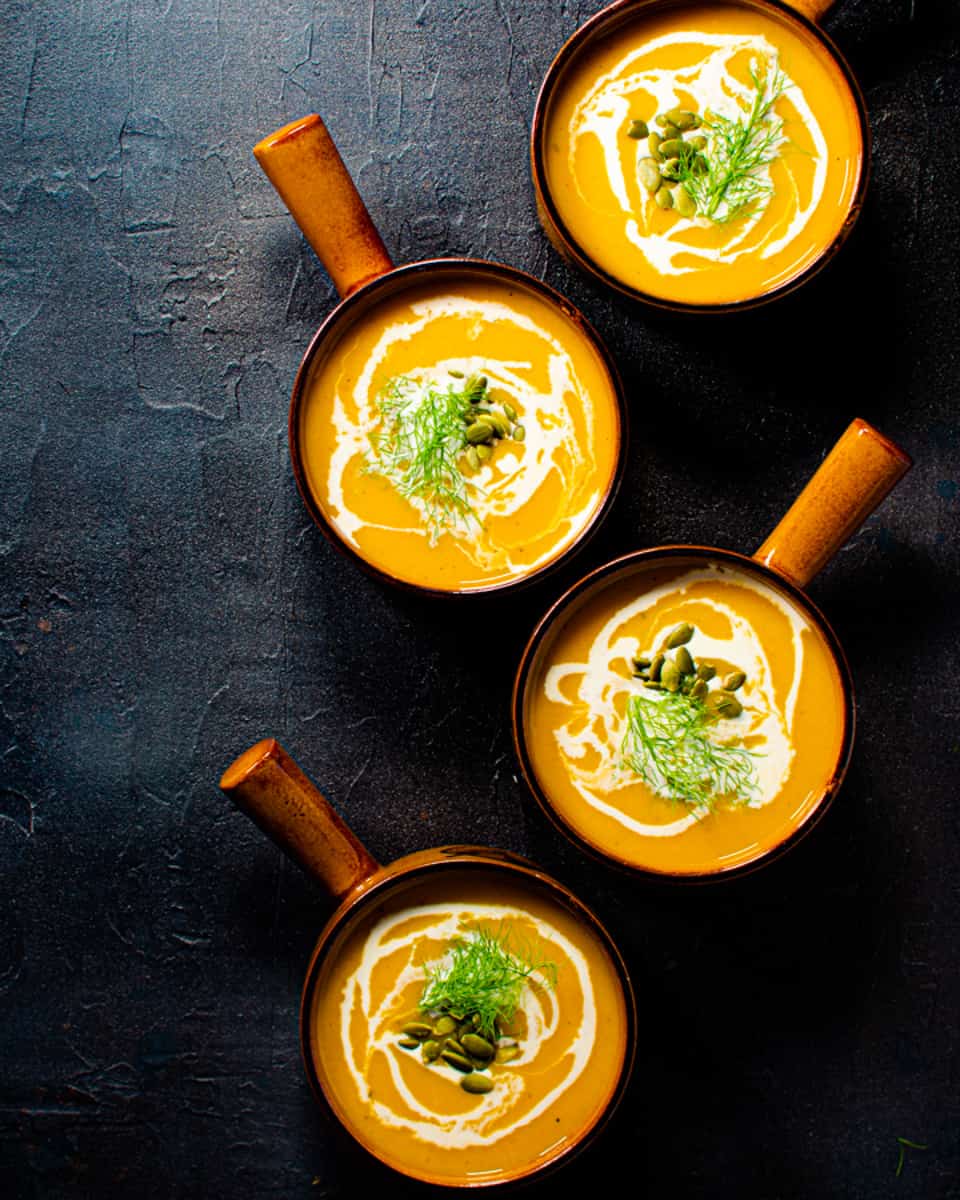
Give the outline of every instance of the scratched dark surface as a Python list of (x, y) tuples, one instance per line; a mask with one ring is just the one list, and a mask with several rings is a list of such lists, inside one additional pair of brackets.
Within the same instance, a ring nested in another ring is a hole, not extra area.
[[(617, 1121), (598, 1146), (527, 1195), (578, 1196), (604, 1178), (636, 1196), (798, 1198), (958, 1197), (958, 896), (960, 757), (957, 690), (960, 314), (960, 24), (949, 1), (841, 0), (827, 24), (864, 84), (875, 136), (875, 169), (861, 226), (835, 265), (803, 292), (753, 316), (704, 322), (657, 316), (601, 291), (559, 262), (537, 226), (525, 152), (536, 89), (554, 51), (599, 4), (529, 0), (125, 0), (1, 0), (5, 66), (0, 76), (0, 390), (0, 1197), (348, 1197), (421, 1194), (348, 1149), (314, 1109), (297, 1056), (299, 981), (328, 904), (217, 792), (220, 770), (261, 735), (280, 737), (382, 861), (435, 843), (484, 840), (531, 855), (593, 903), (625, 951), (637, 985), (644, 1033), (634, 1080)], [(521, 645), (539, 613), (578, 572), (633, 547), (675, 540), (754, 548), (854, 414), (874, 421), (916, 458), (915, 470), (812, 587), (848, 650), (859, 692), (860, 732), (843, 794), (817, 833), (780, 864), (732, 886), (689, 892), (648, 890), (578, 856), (527, 801), (508, 738), (508, 694)], [(391, 592), (337, 555), (310, 522), (294, 489), (284, 433), (289, 386), (306, 342), (336, 298), (249, 152), (256, 138), (311, 109), (324, 113), (397, 262), (445, 252), (505, 259), (566, 291), (600, 327), (628, 381), (634, 424), (626, 482), (611, 520), (573, 565), (518, 597), (442, 605)], [(923, 1144), (896, 1173), (899, 1137)]]

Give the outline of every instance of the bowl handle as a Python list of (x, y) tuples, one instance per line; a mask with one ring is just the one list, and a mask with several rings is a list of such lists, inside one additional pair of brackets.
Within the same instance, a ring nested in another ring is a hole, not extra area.
[(753, 557), (803, 589), (849, 539), (911, 466), (911, 458), (865, 421), (856, 418), (849, 426), (785, 515)]
[(370, 280), (391, 270), (393, 265), (384, 245), (322, 119), (314, 113), (278, 129), (254, 146), (253, 153), (311, 246), (326, 268), (341, 296), (345, 297)]
[(815, 23), (819, 23), (833, 5), (836, 0), (786, 0), (787, 5)]
[(266, 834), (338, 900), (366, 881), (381, 868), (323, 796), (275, 739), (265, 739), (241, 754), (225, 771), (219, 786)]

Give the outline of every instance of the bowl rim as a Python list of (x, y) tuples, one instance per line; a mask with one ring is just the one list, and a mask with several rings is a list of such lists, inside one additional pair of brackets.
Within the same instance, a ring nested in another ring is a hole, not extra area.
[[(856, 711), (853, 681), (848, 661), (831, 624), (806, 593), (773, 569), (747, 555), (732, 550), (692, 544), (673, 544), (634, 551), (599, 566), (571, 586), (543, 615), (526, 644), (515, 677), (511, 700), (511, 721), (514, 746), (525, 782), (544, 815), (574, 846), (593, 859), (615, 867), (637, 878), (689, 885), (699, 885), (742, 877), (770, 864), (804, 839), (825, 817), (847, 773), (851, 761), (856, 723)], [(537, 654), (546, 636), (560, 624), (573, 603), (586, 592), (621, 571), (642, 567), (661, 558), (665, 562), (679, 557), (726, 561), (751, 572), (787, 594), (823, 636), (838, 672), (843, 696), (842, 734), (834, 768), (816, 805), (777, 843), (749, 860), (707, 871), (676, 871), (639, 865), (591, 842), (555, 809), (532, 764), (524, 718), (524, 706), (530, 675), (537, 665)]]
[[(499, 848), (465, 845), (448, 845), (410, 854), (387, 865), (346, 897), (323, 928), (310, 958), (302, 987), (299, 1022), (301, 1056), (314, 1099), (356, 1146), (399, 1175), (425, 1183), (459, 1189), (504, 1187), (551, 1173), (591, 1145), (612, 1120), (631, 1081), (637, 1051), (638, 1023), (635, 992), (623, 955), (601, 919), (575, 892), (525, 857)], [(326, 1090), (311, 1051), (310, 1032), (313, 1001), (328, 951), (345, 927), (387, 896), (391, 890), (443, 871), (503, 871), (520, 876), (532, 887), (546, 893), (592, 932), (609, 957), (623, 995), (625, 1023), (623, 1055), (615, 1083), (602, 1109), (564, 1150), (552, 1157), (501, 1179), (454, 1179), (406, 1169), (359, 1137)]]
[[(629, 413), (624, 385), (613, 356), (593, 325), (573, 303), (543, 281), (518, 268), (483, 259), (445, 257), (423, 260), (399, 266), (369, 281), (340, 301), (322, 322), (304, 352), (293, 383), (288, 416), (288, 442), (295, 481), (305, 507), (330, 544), (373, 577), (408, 592), (444, 597), (483, 595), (524, 588), (559, 569), (588, 544), (602, 524), (616, 499), (625, 473), (629, 436)], [(522, 575), (473, 587), (442, 588), (406, 580), (373, 563), (345, 539), (324, 511), (309, 485), (300, 430), (301, 416), (306, 403), (307, 385), (315, 360), (327, 343), (347, 329), (357, 315), (356, 310), (379, 304), (377, 292), (415, 286), (435, 276), (460, 275), (466, 273), (493, 277), (502, 282), (532, 290), (565, 317), (580, 331), (596, 352), (610, 385), (616, 419), (617, 454), (614, 468), (592, 516), (578, 536), (548, 562)]]
[(595, 261), (572, 234), (560, 214), (549, 185), (544, 152), (548, 108), (568, 65), (596, 37), (604, 35), (609, 25), (630, 19), (632, 11), (654, 6), (673, 7), (692, 4), (695, 0), (615, 0), (576, 29), (555, 55), (545, 75), (536, 100), (530, 136), (530, 164), (540, 220), (549, 239), (583, 271), (624, 296), (665, 311), (689, 314), (742, 312), (762, 306), (795, 291), (832, 261), (851, 233), (863, 208), (872, 166), (872, 139), (865, 98), (854, 74), (835, 42), (821, 27), (784, 0), (711, 0), (729, 7), (763, 9), (799, 24), (820, 43), (843, 77), (853, 98), (861, 142), (859, 176), (842, 226), (811, 262), (769, 291), (738, 300), (713, 303), (672, 300), (626, 284)]

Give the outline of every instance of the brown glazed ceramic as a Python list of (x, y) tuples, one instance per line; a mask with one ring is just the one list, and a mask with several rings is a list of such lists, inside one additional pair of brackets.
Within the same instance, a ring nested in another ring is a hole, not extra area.
[(502, 874), (505, 881), (514, 880), (558, 905), (594, 936), (607, 954), (622, 992), (625, 1014), (625, 1047), (615, 1089), (598, 1117), (573, 1135), (563, 1151), (547, 1160), (530, 1162), (525, 1168), (495, 1179), (434, 1177), (427, 1170), (403, 1169), (379, 1151), (375, 1141), (363, 1139), (342, 1121), (343, 1125), (369, 1153), (394, 1169), (422, 1181), (460, 1187), (497, 1186), (540, 1175), (568, 1161), (594, 1140), (613, 1114), (629, 1081), (636, 1047), (636, 1011), (632, 986), (623, 959), (601, 922), (572, 892), (527, 860), (503, 850), (475, 846), (445, 846), (408, 855), (387, 866), (380, 866), (275, 739), (265, 739), (244, 752), (226, 769), (219, 783), (222, 790), (339, 904), (319, 936), (308, 967), (302, 995), (300, 1024), (302, 1056), (312, 1091), (325, 1111), (340, 1119), (332, 1098), (327, 1093), (311, 1047), (310, 1024), (315, 988), (327, 954), (345, 928), (361, 914), (369, 913), (400, 888), (444, 872)]
[[(545, 815), (570, 840), (587, 853), (642, 876), (694, 882), (741, 875), (780, 855), (812, 830), (827, 811), (845, 775), (852, 750), (855, 720), (853, 687), (848, 663), (832, 627), (803, 590), (818, 571), (834, 556), (907, 471), (912, 463), (906, 454), (865, 421), (857, 419), (851, 423), (775, 529), (752, 557), (727, 550), (691, 545), (671, 545), (634, 552), (603, 565), (572, 586), (541, 619), (525, 649), (515, 680), (512, 702), (513, 739), (525, 779)], [(727, 563), (784, 593), (822, 636), (835, 665), (843, 694), (843, 725), (835, 767), (822, 796), (807, 815), (775, 845), (745, 862), (700, 872), (674, 872), (642, 867), (593, 844), (558, 812), (534, 768), (526, 731), (527, 689), (547, 639), (588, 596), (653, 565), (703, 565), (706, 561)]]
[(608, 286), (632, 298), (673, 312), (733, 312), (757, 307), (795, 290), (831, 261), (850, 234), (862, 208), (870, 171), (870, 132), (865, 101), (855, 77), (838, 48), (819, 25), (835, 0), (731, 0), (736, 7), (772, 15), (786, 14), (810, 33), (844, 78), (855, 102), (862, 149), (858, 184), (850, 201), (847, 217), (839, 231), (814, 261), (779, 285), (759, 295), (725, 303), (690, 303), (652, 295), (633, 287), (611, 274), (590, 257), (561, 217), (550, 191), (546, 166), (545, 141), (548, 109), (566, 72), (579, 56), (645, 7), (667, 7), (677, 0), (616, 0), (585, 23), (561, 48), (546, 74), (537, 99), (531, 133), (531, 165), (540, 221), (550, 241), (561, 255)]
[[(598, 335), (576, 307), (541, 281), (513, 267), (481, 260), (452, 258), (428, 260), (395, 268), (322, 119), (314, 113), (287, 125), (260, 141), (254, 148), (255, 157), (331, 277), (342, 301), (322, 324), (304, 354), (294, 382), (289, 413), (288, 431), (293, 470), (300, 494), (312, 518), (332, 544), (378, 578), (407, 589), (440, 595), (485, 593), (523, 585), (560, 566), (588, 540), (611, 507), (623, 475), (627, 440), (627, 408), (622, 385), (614, 362)], [(367, 560), (358, 550), (346, 542), (325, 514), (309, 485), (301, 437), (301, 422), (311, 368), (357, 319), (409, 287), (465, 276), (483, 282), (500, 282), (531, 292), (572, 323), (596, 351), (616, 402), (616, 467), (593, 516), (576, 539), (551, 560), (528, 572), (482, 586), (439, 588), (402, 580)]]

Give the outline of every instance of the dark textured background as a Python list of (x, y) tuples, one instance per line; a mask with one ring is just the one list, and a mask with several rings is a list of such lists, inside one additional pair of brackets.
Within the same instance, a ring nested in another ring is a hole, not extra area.
[[(525, 152), (536, 89), (556, 48), (600, 2), (409, 0), (0, 0), (0, 218), (0, 440), (0, 1196), (357, 1198), (386, 1183), (391, 1197), (418, 1193), (345, 1148), (313, 1107), (297, 1055), (297, 989), (327, 903), (216, 791), (221, 768), (253, 739), (276, 734), (383, 860), (442, 841), (487, 841), (530, 854), (595, 905), (623, 947), (635, 977), (645, 1035), (628, 1101), (603, 1143), (529, 1196), (576, 1196), (619, 1171), (631, 1197), (817, 1199), (960, 1196), (958, 1136), (958, 599), (960, 224), (960, 23), (953, 0), (841, 0), (828, 24), (868, 94), (876, 163), (863, 220), (836, 264), (800, 293), (752, 316), (698, 321), (659, 316), (607, 295), (559, 262), (537, 226)], [(580, 572), (625, 549), (677, 539), (755, 548), (853, 415), (871, 419), (915, 456), (915, 470), (812, 587), (847, 648), (859, 690), (860, 731), (850, 776), (827, 821), (789, 858), (739, 884), (693, 891), (653, 891), (580, 858), (530, 805), (507, 736), (510, 676), (537, 614)], [(305, 343), (336, 297), (249, 153), (256, 138), (311, 109), (323, 112), (397, 262), (447, 252), (500, 258), (538, 274), (579, 302), (610, 344), (628, 381), (634, 425), (625, 488), (603, 532), (567, 570), (519, 596), (442, 605), (389, 591), (336, 554), (309, 521), (293, 486), (284, 433), (289, 386)], [(496, 633), (492, 652), (464, 634), (467, 608)], [(899, 1136), (924, 1144), (895, 1177)]]

